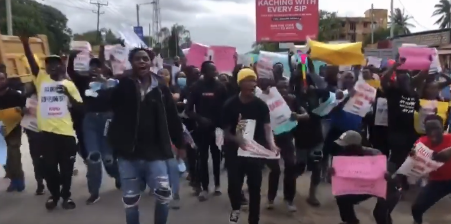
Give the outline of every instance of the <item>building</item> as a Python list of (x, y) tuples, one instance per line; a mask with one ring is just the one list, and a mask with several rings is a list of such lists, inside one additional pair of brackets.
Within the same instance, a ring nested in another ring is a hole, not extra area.
[[(387, 28), (388, 24), (388, 9), (369, 9), (364, 12), (364, 17), (339, 17), (340, 21), (341, 19), (342, 28), (338, 37), (333, 39), (340, 40), (345, 40), (353, 42), (362, 42), (371, 35), (372, 27), (375, 30), (379, 28)], [(373, 20), (373, 26), (371, 25)]]

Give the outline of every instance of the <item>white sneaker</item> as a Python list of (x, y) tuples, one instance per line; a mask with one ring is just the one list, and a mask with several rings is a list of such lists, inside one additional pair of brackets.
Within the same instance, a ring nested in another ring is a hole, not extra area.
[(208, 191), (202, 191), (198, 196), (198, 200), (201, 202), (208, 200), (208, 195), (209, 195)]
[(274, 208), (274, 201), (270, 201), (268, 200), (266, 205), (266, 209), (271, 210), (275, 209)]
[(297, 207), (295, 206), (293, 202), (288, 202), (288, 201), (286, 202), (287, 206), (289, 212), (295, 212), (297, 211)]
[(229, 220), (229, 224), (237, 224), (239, 220), (240, 212), (240, 210), (235, 210), (231, 212), (230, 215)]

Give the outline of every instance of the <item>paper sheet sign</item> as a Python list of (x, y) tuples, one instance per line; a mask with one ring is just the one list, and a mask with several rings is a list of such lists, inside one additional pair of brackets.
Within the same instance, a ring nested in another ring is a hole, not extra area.
[(344, 111), (364, 117), (370, 110), (376, 96), (376, 89), (361, 79), (360, 81), (357, 81), (354, 87), (356, 92), (355, 93), (352, 97), (345, 105), (343, 109)]
[(381, 66), (382, 59), (377, 57), (370, 56), (368, 57), (367, 58), (367, 65), (369, 66), (371, 65), (375, 67), (376, 68), (380, 68)]
[(414, 148), (415, 154), (414, 156), (409, 156), (401, 166), (396, 173), (405, 175), (409, 177), (420, 178), (441, 167), (443, 163), (435, 161), (431, 159), (432, 157), (433, 151), (426, 146), (422, 143), (417, 143)]
[(281, 95), (278, 91), (276, 87), (271, 87), (269, 90), (269, 94), (260, 93), (260, 94), (256, 95), (265, 102), (268, 106), (270, 110), (270, 120), (271, 126), (275, 135), (276, 135), (291, 131), (295, 127), (297, 126), (297, 121), (291, 120), (291, 111), (289, 107)]
[(110, 59), (113, 75), (119, 75), (124, 73), (124, 72), (127, 68), (129, 63), (128, 59), (129, 49), (120, 45), (116, 45), (111, 49), (110, 54), (111, 52), (109, 59)]
[(211, 60), (215, 63), (218, 72), (228, 72), (233, 71), (235, 64), (235, 60), (234, 56), (236, 52), (236, 48), (235, 47), (225, 46), (210, 46), (211, 51), (212, 53), (211, 57), (212, 56)]
[(237, 133), (239, 132), (243, 132), (243, 137), (246, 141), (246, 145), (244, 149), (240, 148), (239, 147), (237, 155), (241, 157), (263, 158), (268, 159), (279, 159), (281, 154), (277, 154), (265, 148), (253, 140), (255, 132), (256, 121), (254, 120), (243, 120), (242, 119), (241, 124), (238, 125), (237, 129)]
[(87, 51), (83, 51), (79, 53), (74, 60), (74, 70), (77, 71), (88, 71), (89, 69), (89, 63), (91, 59), (90, 53)]
[(273, 79), (274, 78), (273, 75), (272, 66), (273, 66), (271, 58), (268, 57), (264, 55), (260, 55), (256, 67), (256, 68), (258, 75), (259, 78), (269, 79)]
[(37, 123), (37, 106), (38, 104), (37, 97), (38, 96), (34, 95), (29, 98), (27, 98), (25, 107), (28, 109), (29, 113), (24, 115), (24, 116), (21, 121), (21, 126), (26, 129), (36, 132), (38, 132), (39, 131)]
[(388, 109), (387, 100), (386, 98), (379, 97), (376, 101), (375, 119), (374, 122), (375, 126), (388, 126)]
[(191, 65), (200, 68), (202, 63), (204, 62), (207, 55), (208, 55), (208, 51), (209, 47), (201, 44), (196, 43), (192, 43), (192, 44), (188, 53), (186, 56), (187, 61), (187, 65)]
[(398, 49), (399, 55), (399, 57), (407, 58), (406, 59), (405, 63), (398, 67), (398, 69), (403, 70), (428, 70), (431, 65), (433, 58), (433, 52), (430, 48), (420, 47), (401, 47)]
[(221, 145), (222, 147), (224, 143), (224, 134), (222, 129), (218, 128), (216, 128), (215, 131), (215, 142), (217, 146), (221, 149)]
[(87, 41), (71, 41), (70, 44), (70, 50), (75, 50), (91, 52), (92, 50), (91, 44)]
[(367, 194), (376, 196), (382, 198), (386, 198), (387, 184), (384, 176), (387, 169), (386, 156), (368, 156), (352, 157), (338, 156), (333, 158), (333, 162), (332, 166), (335, 170), (335, 173), (332, 177), (332, 192), (334, 196), (345, 195), (360, 195)]

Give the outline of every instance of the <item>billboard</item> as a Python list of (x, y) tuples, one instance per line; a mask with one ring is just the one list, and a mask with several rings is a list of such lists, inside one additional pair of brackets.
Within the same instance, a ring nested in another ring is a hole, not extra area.
[(316, 39), (318, 33), (319, 21), (319, 7), (318, 0), (256, 0), (256, 42), (293, 42), (306, 41), (308, 36), (312, 39)]

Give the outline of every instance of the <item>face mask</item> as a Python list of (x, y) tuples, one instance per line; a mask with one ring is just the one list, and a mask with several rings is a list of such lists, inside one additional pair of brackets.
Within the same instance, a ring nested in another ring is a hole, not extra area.
[(178, 78), (177, 80), (177, 84), (181, 87), (182, 87), (182, 88), (186, 86), (186, 78), (180, 77), (182, 78)]

